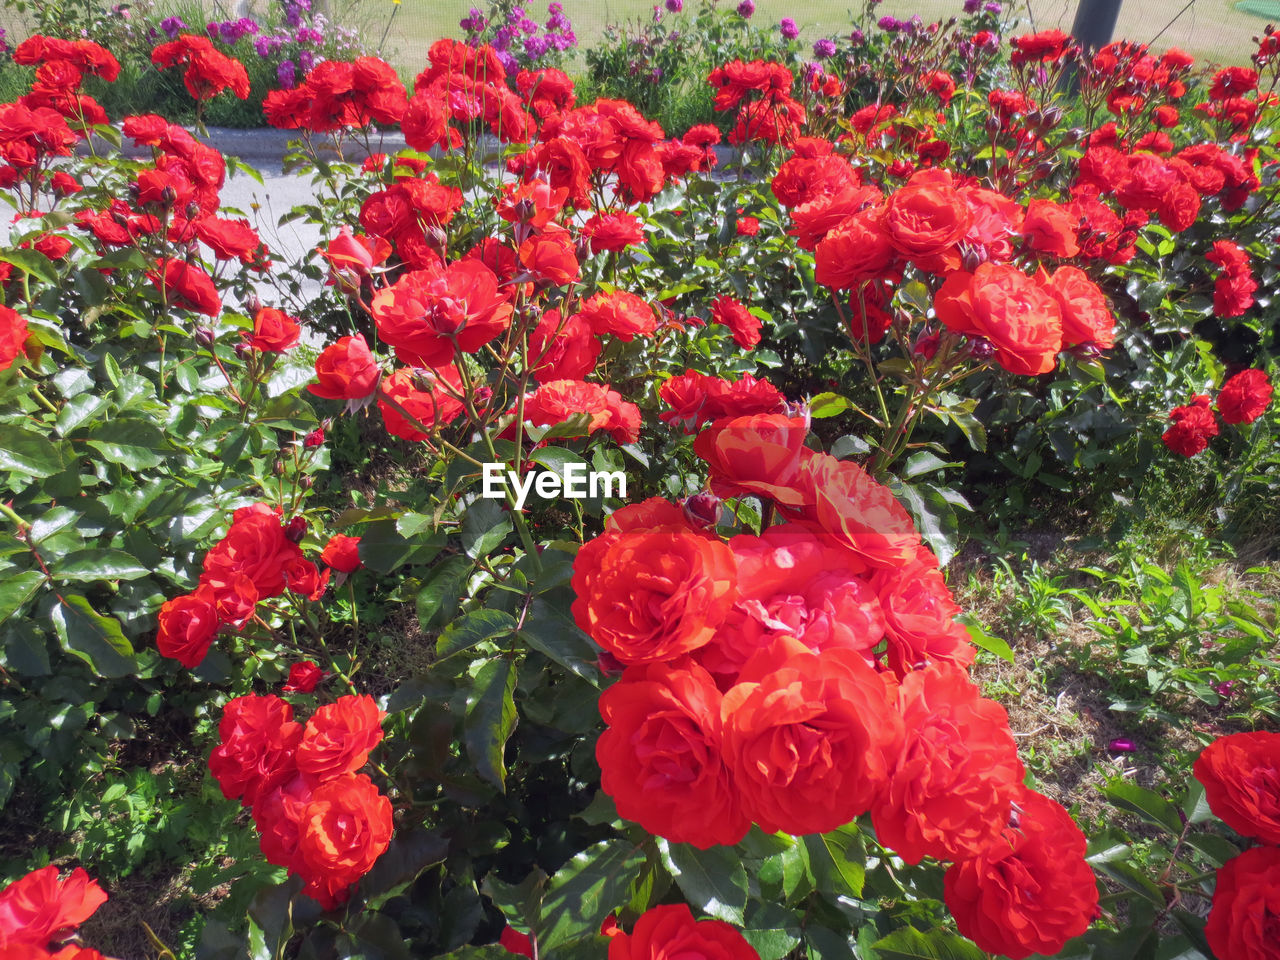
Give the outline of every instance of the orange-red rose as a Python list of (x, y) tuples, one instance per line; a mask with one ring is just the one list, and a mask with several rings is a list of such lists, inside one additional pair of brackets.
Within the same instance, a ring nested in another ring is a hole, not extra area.
[(972, 274), (960, 271), (951, 274), (935, 295), (934, 304), (938, 318), (953, 332), (988, 338), (994, 347), (996, 362), (1011, 373), (1033, 375), (1045, 373), (1053, 369), (1056, 355), (1064, 344), (1062, 312), (1057, 299), (1038, 283), (1013, 266), (987, 262), (979, 265)]
[(1267, 843), (1280, 845), (1280, 733), (1258, 731), (1220, 737), (1204, 749), (1194, 764), (1193, 775), (1203, 784), (1211, 811), (1238, 833)]
[(1275, 934), (1280, 927), (1280, 847), (1256, 847), (1232, 858), (1218, 870), (1212, 904), (1204, 931), (1206, 938), (1216, 957), (1234, 960), (1280, 960), (1280, 938)]
[(727, 923), (715, 920), (695, 921), (689, 907), (684, 904), (668, 904), (654, 907), (644, 913), (636, 922), (631, 934), (619, 933), (611, 937), (607, 960), (695, 960), (759, 960), (759, 955), (740, 933)]

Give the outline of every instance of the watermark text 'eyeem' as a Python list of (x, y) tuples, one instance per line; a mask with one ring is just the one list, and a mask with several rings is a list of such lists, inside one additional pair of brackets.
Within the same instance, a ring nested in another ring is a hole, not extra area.
[(627, 495), (627, 477), (623, 471), (591, 471), (586, 463), (567, 463), (558, 473), (553, 471), (530, 471), (522, 476), (501, 463), (485, 463), (482, 468), (483, 472), (482, 498), (501, 499), (506, 497), (504, 486), (508, 486), (515, 494), (514, 507), (522, 510), (531, 491), (544, 500), (558, 499), (612, 498), (616, 497), (625, 499)]

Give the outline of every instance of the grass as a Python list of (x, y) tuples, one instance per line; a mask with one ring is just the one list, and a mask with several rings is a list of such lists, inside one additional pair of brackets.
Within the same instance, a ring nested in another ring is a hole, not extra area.
[[(1158, 0), (1123, 0), (1115, 36), (1152, 43), (1158, 48), (1177, 45), (1200, 59), (1227, 64), (1246, 64), (1254, 48), (1251, 37), (1261, 32), (1265, 21), (1238, 8), (1228, 0)], [(365, 0), (358, 8), (371, 26), (366, 39), (376, 45), (388, 18), (395, 12), (383, 51), (403, 69), (416, 73), (424, 63), (430, 42), (444, 36), (462, 36), (458, 23), (472, 6), (485, 6), (478, 0), (404, 0), (397, 8), (387, 0)], [(849, 0), (813, 0), (800, 6), (790, 0), (757, 0), (754, 22), (761, 28), (770, 28), (786, 15), (795, 19), (805, 38), (815, 38), (849, 31), (858, 4)], [(598, 42), (606, 23), (651, 17), (655, 0), (562, 0), (562, 6), (573, 23), (581, 47)], [(1016, 14), (1025, 29), (1071, 28), (1076, 8), (1076, 0), (1029, 0), (1016, 6)], [(927, 20), (944, 20), (961, 12), (961, 0), (883, 0), (876, 13), (904, 18), (917, 13)], [(536, 0), (525, 7), (533, 17), (546, 20), (545, 2)], [(699, 0), (686, 0), (686, 8), (693, 8)]]

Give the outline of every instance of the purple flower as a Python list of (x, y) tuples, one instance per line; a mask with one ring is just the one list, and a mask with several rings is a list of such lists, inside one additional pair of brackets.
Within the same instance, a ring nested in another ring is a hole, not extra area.
[(674, 14), (682, 13), (683, 7), (683, 0), (666, 0), (665, 6), (668, 11)]
[(1131, 753), (1137, 751), (1137, 746), (1131, 739), (1123, 738), (1112, 739), (1108, 745), (1108, 751), (1115, 753)]
[(854, 45), (859, 45), (864, 41), (865, 37), (864, 33), (859, 29), (854, 29), (850, 35), (850, 42)]
[(297, 56), (299, 69), (304, 75), (310, 72), (315, 63), (315, 58), (313, 54), (310, 50), (302, 49)]
[(877, 25), (883, 30), (889, 32), (894, 32), (900, 29), (904, 26), (903, 22), (890, 15), (886, 15), (879, 20)]
[(556, 12), (546, 23), (546, 30), (567, 32), (572, 29), (572, 22), (562, 13)]
[(745, 19), (749, 19), (754, 13), (756, 8), (753, 0), (741, 0), (735, 11)]
[(518, 25), (521, 32), (527, 36), (531, 36), (538, 32), (538, 26), (535, 21), (525, 18), (520, 21)]
[(814, 54), (819, 60), (826, 59), (836, 54), (836, 45), (831, 39), (824, 38), (815, 42), (813, 48)]
[(498, 59), (508, 74), (513, 74), (518, 71), (519, 65), (514, 56), (505, 50), (496, 53)]
[(562, 5), (557, 2), (551, 2), (548, 7), (548, 12), (554, 16), (562, 14), (563, 9)]
[(1231, 681), (1225, 681), (1214, 684), (1213, 688), (1216, 693), (1224, 699), (1229, 699), (1232, 695), (1233, 689), (1237, 681)]
[(661, 79), (663, 72), (661, 68), (655, 65), (650, 72), (650, 77), (653, 82), (657, 82)]
[(781, 35), (784, 39), (793, 40), (799, 35), (799, 31), (794, 19), (788, 17), (781, 20), (779, 26)]
[(277, 68), (277, 78), (282, 89), (292, 89), (296, 81), (296, 69), (294, 63), (290, 60), (284, 60)]
[(984, 4), (983, 10), (994, 15), (1000, 15), (1002, 8), (1000, 4), (996, 2), (989, 2)]
[(963, 12), (968, 15), (977, 13), (981, 6), (982, 0), (965, 0), (963, 7)]
[(219, 38), (219, 24), (211, 22), (206, 25), (206, 32), (211, 39), (216, 40)]
[(159, 25), (161, 30), (165, 33), (169, 40), (174, 40), (182, 32), (188, 29), (187, 25), (179, 16), (171, 16), (161, 20)]
[(523, 44), (524, 52), (530, 59), (535, 61), (542, 57), (548, 50), (551, 45), (550, 39), (546, 36), (529, 36), (524, 39)]

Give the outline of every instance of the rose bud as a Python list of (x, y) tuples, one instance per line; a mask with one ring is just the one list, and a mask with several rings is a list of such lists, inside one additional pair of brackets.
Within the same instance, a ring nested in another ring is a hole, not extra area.
[(287, 539), (294, 543), (299, 543), (303, 538), (307, 531), (307, 521), (301, 516), (295, 516), (288, 521), (285, 528), (285, 535)]
[(290, 667), (288, 678), (282, 689), (287, 692), (311, 693), (322, 679), (327, 676), (327, 672), (321, 669), (313, 661), (306, 660), (294, 663)]
[(307, 434), (303, 441), (304, 448), (312, 448), (322, 446), (325, 441), (325, 433), (322, 427)]
[(682, 508), (686, 518), (693, 527), (701, 529), (714, 529), (720, 521), (723, 512), (721, 499), (708, 491), (686, 498), (682, 503)]
[(974, 337), (969, 342), (969, 350), (970, 354), (973, 358), (981, 361), (990, 359), (995, 355), (996, 349), (989, 339), (979, 337)]

